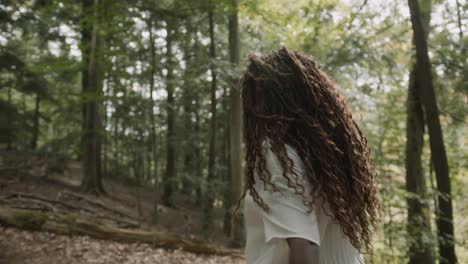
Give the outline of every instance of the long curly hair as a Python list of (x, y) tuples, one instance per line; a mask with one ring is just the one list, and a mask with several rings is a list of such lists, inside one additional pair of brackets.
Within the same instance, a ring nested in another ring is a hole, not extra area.
[[(331, 217), (339, 223), (343, 232), (360, 252), (372, 252), (371, 240), (372, 230), (377, 225), (380, 211), (373, 165), (366, 138), (352, 117), (351, 111), (345, 98), (334, 83), (320, 68), (317, 62), (303, 53), (283, 48), (264, 55), (249, 54), (247, 68), (240, 80), (240, 84), (243, 107), (243, 130), (245, 142), (246, 177), (244, 190), (241, 201), (248, 191), (256, 203), (265, 210), (269, 208), (255, 190), (254, 170), (258, 173), (259, 179), (275, 189), (270, 173), (266, 169), (266, 162), (262, 151), (264, 139), (269, 139), (272, 152), (277, 155), (283, 169), (283, 177), (287, 178), (288, 185), (294, 189), (297, 195), (301, 195), (305, 205), (312, 209), (317, 197), (323, 198), (320, 206), (324, 209), (324, 200), (328, 203), (331, 213), (326, 211)], [(285, 143), (293, 147), (304, 164), (306, 177), (311, 185), (311, 193), (304, 193), (304, 187), (287, 175), (295, 174), (293, 167), (293, 162), (287, 155)]]

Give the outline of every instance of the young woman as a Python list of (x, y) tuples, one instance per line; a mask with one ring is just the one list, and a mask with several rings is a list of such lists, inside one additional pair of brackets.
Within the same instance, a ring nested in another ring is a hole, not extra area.
[(243, 103), (247, 169), (244, 196), (244, 213), (247, 236), (245, 252), (248, 264), (341, 264), (364, 263), (362, 253), (371, 250), (371, 233), (377, 222), (379, 206), (369, 147), (365, 137), (354, 120), (345, 99), (337, 87), (311, 58), (301, 53), (283, 48), (262, 56), (252, 55), (248, 57), (249, 64), (241, 79), (241, 91)]

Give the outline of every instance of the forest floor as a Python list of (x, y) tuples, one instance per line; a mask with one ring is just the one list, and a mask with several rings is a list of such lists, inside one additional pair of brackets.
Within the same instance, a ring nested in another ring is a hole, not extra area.
[[(37, 176), (33, 173), (0, 171), (0, 206), (8, 208), (15, 208), (76, 215), (82, 216), (102, 224), (132, 230), (155, 230), (177, 235), (186, 239), (196, 239), (206, 241), (214, 245), (226, 248), (227, 240), (222, 230), (223, 218), (223, 212), (222, 208), (215, 209), (214, 226), (209, 230), (203, 230), (203, 215), (188, 195), (178, 194), (174, 197), (174, 207), (157, 206), (157, 215), (154, 214), (154, 202), (157, 196), (152, 188), (139, 186), (118, 180), (106, 178), (104, 180), (106, 195), (95, 196), (81, 192), (79, 186), (80, 179), (66, 174), (62, 175)], [(177, 250), (167, 250), (154, 248), (149, 245), (138, 243), (122, 243), (95, 239), (84, 236), (66, 236), (43, 232), (33, 232), (10, 228), (0, 228), (0, 263), (161, 263), (246, 263), (243, 259), (210, 255), (199, 255)]]
[(240, 264), (246, 261), (224, 256), (205, 255), (201, 255), (175, 250), (170, 251), (166, 250), (153, 248), (146, 244), (139, 244), (135, 243), (127, 244), (93, 239), (83, 236), (75, 236), (71, 237), (44, 232), (32, 232), (9, 228), (0, 228), (0, 264), (81, 264), (85, 263), (106, 264), (113, 264), (117, 263), (128, 264), (186, 264), (190, 263), (197, 264)]
[(222, 231), (223, 220), (223, 212), (221, 208), (216, 208), (214, 214), (214, 225), (211, 230), (203, 230), (203, 214), (193, 203), (193, 199), (185, 195), (178, 193), (174, 195), (174, 207), (166, 207), (160, 204), (157, 205), (158, 211), (156, 217), (154, 213), (154, 201), (157, 196), (151, 188), (147, 187), (137, 186), (118, 180), (105, 178), (103, 183), (107, 194), (98, 196), (82, 193), (79, 187), (79, 181), (60, 175), (53, 175), (47, 178), (24, 175), (20, 177), (0, 174), (0, 204), (19, 208), (70, 212), (98, 219), (102, 222), (106, 222), (119, 227), (130, 228), (156, 229), (182, 235), (189, 238), (198, 238), (212, 242), (226, 244), (226, 238)]

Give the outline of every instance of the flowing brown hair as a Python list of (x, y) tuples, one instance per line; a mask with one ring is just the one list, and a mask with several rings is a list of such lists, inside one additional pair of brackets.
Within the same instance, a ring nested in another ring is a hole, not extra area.
[[(241, 78), (241, 92), (243, 104), (243, 129), (246, 147), (245, 157), (246, 163), (246, 172), (245, 187), (242, 199), (248, 191), (256, 203), (266, 211), (269, 207), (263, 201), (254, 188), (254, 171), (256, 171), (260, 180), (269, 185), (276, 187), (270, 182), (271, 176), (265, 165), (266, 161), (262, 151), (264, 139), (269, 139), (272, 152), (277, 155), (283, 169), (283, 176), (298, 195), (302, 196), (305, 205), (312, 209), (315, 198), (323, 197), (331, 211), (330, 216), (339, 223), (343, 232), (358, 250), (372, 252), (371, 241), (372, 230), (377, 224), (379, 216), (379, 204), (372, 160), (366, 138), (354, 120), (346, 100), (332, 80), (323, 72), (315, 61), (303, 53), (282, 48), (264, 55), (249, 54), (247, 68)], [(295, 173), (293, 169), (293, 162), (286, 153), (285, 143), (293, 147), (304, 164), (305, 173), (311, 185), (311, 194), (306, 194), (300, 184), (287, 176)]]

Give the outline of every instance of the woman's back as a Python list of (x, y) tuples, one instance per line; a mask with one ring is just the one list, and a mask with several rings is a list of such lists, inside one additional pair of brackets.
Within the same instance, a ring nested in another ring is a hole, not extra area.
[(246, 248), (247, 264), (287, 264), (289, 257), (289, 248), (285, 238), (292, 237), (301, 237), (319, 245), (320, 264), (346, 264), (363, 263), (363, 257), (342, 232), (339, 224), (335, 223), (325, 210), (329, 211), (325, 202), (323, 208), (320, 201), (314, 201), (315, 205), (312, 211), (304, 204), (302, 196), (296, 194), (292, 184), (298, 184), (304, 187), (304, 193), (310, 193), (310, 184), (304, 176), (304, 165), (293, 147), (287, 144), (285, 146), (287, 154), (294, 163), (293, 168), (295, 174), (287, 174), (289, 180), (283, 176), (283, 170), (276, 154), (271, 151), (268, 139), (264, 144), (264, 152), (266, 163), (266, 169), (271, 173), (271, 183), (280, 191), (273, 191), (273, 186), (264, 183), (255, 173), (255, 182), (254, 186), (259, 196), (269, 208), (268, 212), (264, 211), (254, 200), (250, 194), (245, 197), (244, 211), (247, 235)]

